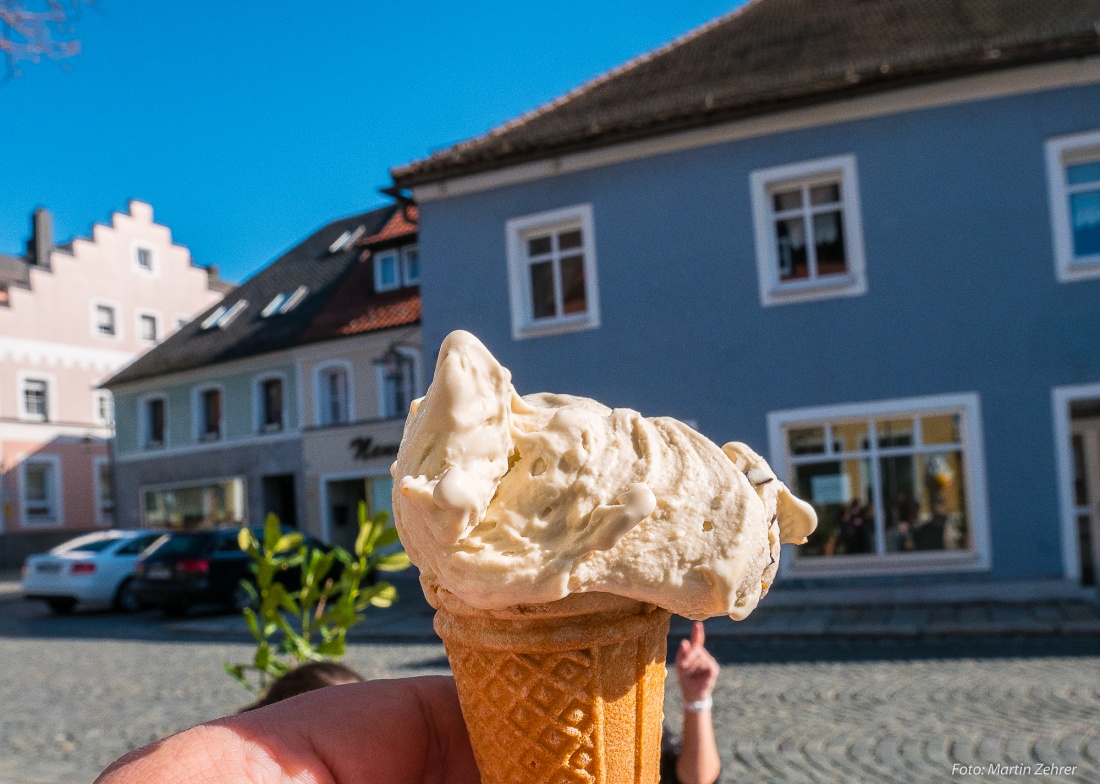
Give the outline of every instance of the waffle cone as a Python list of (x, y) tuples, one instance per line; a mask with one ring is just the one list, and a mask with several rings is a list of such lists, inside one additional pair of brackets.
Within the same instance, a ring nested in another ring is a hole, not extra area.
[(667, 637), (670, 614), (661, 608), (608, 594), (579, 594), (548, 604), (518, 605), (501, 610), (480, 610), (469, 606), (445, 590), (425, 583), (425, 594), (437, 611), (433, 625), (445, 644), (483, 784), (654, 784), (658, 783)]

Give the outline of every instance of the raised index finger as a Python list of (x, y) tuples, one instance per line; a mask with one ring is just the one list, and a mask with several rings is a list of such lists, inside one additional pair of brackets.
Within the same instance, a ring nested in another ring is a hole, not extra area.
[(695, 621), (692, 630), (690, 640), (692, 647), (700, 647), (704, 644), (705, 638), (705, 630), (702, 621)]

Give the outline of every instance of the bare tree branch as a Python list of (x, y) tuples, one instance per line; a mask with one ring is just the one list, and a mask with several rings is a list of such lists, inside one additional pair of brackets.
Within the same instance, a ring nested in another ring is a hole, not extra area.
[(23, 62), (40, 62), (42, 58), (61, 59), (70, 57), (80, 52), (80, 42), (74, 38), (74, 21), (79, 17), (82, 7), (92, 5), (96, 0), (0, 0), (0, 52), (6, 60), (9, 76), (18, 75), (18, 63)]

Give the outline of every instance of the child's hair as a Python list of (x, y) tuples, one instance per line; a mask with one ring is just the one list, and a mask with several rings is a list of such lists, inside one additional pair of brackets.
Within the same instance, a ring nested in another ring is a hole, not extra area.
[(265, 706), (317, 689), (329, 686), (361, 682), (365, 679), (349, 667), (335, 662), (311, 662), (299, 666), (281, 676), (273, 682), (261, 699), (241, 709), (241, 713)]

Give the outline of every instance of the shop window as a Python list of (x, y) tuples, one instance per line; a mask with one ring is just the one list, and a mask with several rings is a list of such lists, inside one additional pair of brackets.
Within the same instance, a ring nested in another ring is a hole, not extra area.
[(972, 487), (980, 460), (976, 438), (966, 436), (977, 429), (977, 397), (956, 397), (957, 403), (934, 408), (900, 401), (861, 407), (839, 407), (802, 419), (807, 412), (787, 412), (770, 415), (778, 425), (793, 492), (814, 505), (820, 523), (808, 542), (797, 549), (796, 571), (805, 564), (824, 561), (846, 562), (854, 568), (906, 565), (918, 570), (930, 555), (975, 559), (986, 524), (984, 506), (976, 509)]

